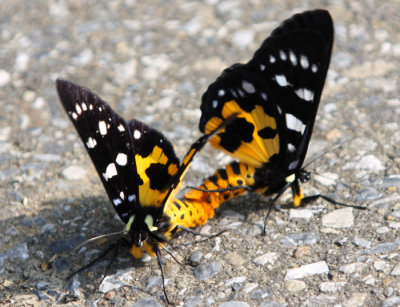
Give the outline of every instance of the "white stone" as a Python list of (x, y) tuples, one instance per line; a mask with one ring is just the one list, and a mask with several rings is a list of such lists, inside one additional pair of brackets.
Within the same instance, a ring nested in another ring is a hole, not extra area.
[(322, 217), (322, 224), (324, 227), (339, 228), (348, 228), (352, 226), (354, 222), (353, 208), (342, 208), (329, 213)]
[(340, 268), (339, 266), (339, 271), (346, 274), (360, 273), (367, 265), (365, 263), (357, 262), (355, 263), (353, 263), (341, 266)]
[(72, 165), (66, 168), (62, 171), (62, 175), (67, 179), (72, 180), (79, 180), (85, 177), (87, 172), (86, 169), (76, 165)]
[(343, 289), (346, 284), (346, 282), (322, 282), (319, 287), (322, 292), (326, 292), (333, 293)]
[(295, 268), (288, 271), (285, 276), (285, 280), (289, 280), (298, 279), (317, 274), (324, 274), (329, 272), (329, 268), (326, 262), (325, 261), (322, 261), (318, 262), (301, 266), (299, 268)]
[(278, 254), (273, 252), (271, 252), (262, 255), (252, 260), (253, 263), (262, 266), (269, 264), (274, 265), (275, 262), (278, 258)]
[(391, 273), (392, 276), (400, 276), (400, 264), (397, 264), (394, 268)]
[(246, 48), (253, 42), (254, 38), (254, 31), (251, 29), (243, 29), (245, 30), (240, 30), (234, 33), (232, 39), (232, 43), (237, 47), (242, 48)]
[(314, 214), (314, 211), (309, 209), (290, 209), (289, 212), (289, 219), (294, 219), (294, 218), (310, 220)]
[(0, 87), (2, 87), (6, 85), (10, 82), (11, 78), (11, 77), (10, 73), (3, 69), (0, 69)]

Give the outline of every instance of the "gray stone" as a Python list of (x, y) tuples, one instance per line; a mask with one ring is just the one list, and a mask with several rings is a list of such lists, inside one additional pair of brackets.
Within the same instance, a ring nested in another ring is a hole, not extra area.
[(267, 264), (274, 265), (275, 262), (278, 258), (278, 254), (273, 252), (271, 252), (262, 255), (252, 260), (253, 263), (258, 265), (263, 266)]
[(219, 270), (220, 272), (221, 264), (218, 262), (212, 262), (214, 263), (201, 264), (193, 269), (194, 276), (199, 279), (202, 280), (206, 280), (212, 277), (213, 275), (218, 274)]
[(227, 301), (229, 302), (224, 302), (218, 305), (220, 307), (250, 307), (250, 305), (248, 303), (239, 301)]
[(263, 301), (260, 305), (260, 307), (284, 307), (288, 306), (288, 304), (275, 302), (269, 301), (270, 300), (267, 300)]
[(188, 260), (191, 265), (198, 265), (203, 257), (203, 253), (199, 251), (195, 251), (190, 255)]
[(398, 306), (400, 303), (400, 296), (393, 296), (388, 299), (384, 300), (381, 305), (381, 307), (387, 307)]
[(400, 241), (399, 239), (394, 242), (390, 243), (385, 243), (379, 244), (375, 246), (368, 250), (360, 251), (360, 253), (367, 254), (368, 254), (389, 253), (397, 249), (400, 245)]
[(200, 298), (198, 297), (192, 296), (188, 298), (187, 298), (184, 303), (184, 306), (187, 307), (195, 307), (201, 305), (202, 302)]
[(225, 286), (229, 287), (230, 286), (231, 286), (236, 283), (243, 283), (246, 279), (246, 277), (244, 276), (239, 276), (241, 277), (237, 277), (227, 280), (226, 279)]
[(359, 246), (363, 248), (370, 248), (372, 244), (370, 241), (357, 237), (355, 237), (353, 241), (357, 246)]
[(400, 175), (396, 174), (397, 175), (391, 175), (383, 179), (382, 185), (380, 185), (384, 188), (386, 188), (396, 186), (400, 186)]
[(311, 245), (316, 244), (319, 240), (320, 238), (318, 234), (311, 232), (304, 232), (306, 233), (292, 234), (281, 239), (281, 244), (288, 247), (291, 247), (299, 245)]
[(143, 298), (139, 300), (134, 304), (133, 303), (132, 307), (162, 307), (162, 305), (158, 303), (155, 299), (151, 297), (146, 297), (148, 298)]
[(0, 254), (0, 266), (1, 268), (4, 264), (5, 260), (10, 259), (14, 260), (15, 259), (19, 259), (23, 261), (25, 261), (30, 258), (28, 247), (26, 243), (21, 243), (4, 252)]

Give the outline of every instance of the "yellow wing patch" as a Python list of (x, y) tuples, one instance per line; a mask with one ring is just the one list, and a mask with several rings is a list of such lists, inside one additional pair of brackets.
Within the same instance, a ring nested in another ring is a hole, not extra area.
[[(156, 180), (158, 179), (149, 177), (148, 171), (152, 166), (165, 167), (165, 173), (171, 177), (175, 176), (178, 172), (178, 165), (174, 163), (168, 164), (170, 162), (168, 158), (165, 154), (162, 148), (158, 146), (154, 146), (153, 151), (146, 157), (142, 157), (139, 153), (135, 156), (137, 171), (143, 183), (139, 185), (139, 201), (142, 206), (154, 206), (159, 207), (169, 189), (169, 186), (165, 186), (162, 190), (158, 188), (152, 188), (152, 181)], [(158, 180), (165, 180), (165, 178), (159, 178)]]
[[(251, 165), (255, 167), (262, 167), (264, 163), (268, 162), (271, 156), (278, 154), (280, 149), (279, 144), (279, 136), (277, 132), (273, 138), (265, 138), (259, 135), (259, 132), (264, 129), (269, 128), (276, 131), (277, 130), (277, 126), (275, 118), (266, 114), (261, 105), (255, 105), (254, 109), (250, 112), (246, 112), (240, 107), (236, 101), (232, 100), (225, 103), (222, 112), (222, 117), (226, 118), (232, 114), (238, 113), (237, 119), (243, 118), (247, 123), (251, 124), (254, 128), (251, 141), (249, 143), (242, 140), (240, 146), (233, 152), (226, 150), (221, 144), (221, 136), (224, 132), (229, 131), (229, 126), (224, 128), (213, 138), (210, 141), (213, 147), (220, 149), (243, 162)], [(213, 116), (207, 123), (205, 127), (205, 132), (207, 133), (213, 130), (216, 126), (222, 122), (222, 119)]]

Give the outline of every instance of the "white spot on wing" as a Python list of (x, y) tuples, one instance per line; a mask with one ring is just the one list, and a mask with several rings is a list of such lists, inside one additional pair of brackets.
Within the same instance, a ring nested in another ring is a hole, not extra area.
[(264, 64), (260, 64), (260, 70), (263, 71), (265, 70), (266, 66)]
[(123, 191), (121, 191), (120, 193), (120, 197), (123, 201), (125, 199), (125, 195)]
[(288, 169), (290, 170), (294, 170), (298, 165), (299, 164), (299, 160), (294, 160), (296, 161), (292, 161), (289, 165)]
[(116, 128), (121, 132), (124, 132), (125, 130), (124, 126), (121, 124)]
[(289, 153), (290, 152), (295, 152), (296, 148), (293, 144), (289, 143), (288, 146)]
[(283, 87), (283, 86), (287, 86), (291, 84), (289, 83), (284, 75), (275, 75), (275, 79), (278, 84), (279, 85)]
[(283, 50), (279, 50), (279, 55), (282, 61), (286, 61), (287, 59), (287, 55)]
[(136, 195), (133, 194), (128, 196), (128, 201), (131, 202), (135, 201), (136, 199)]
[(139, 130), (135, 130), (134, 133), (134, 139), (136, 139), (136, 140), (140, 138), (141, 136), (141, 132)]
[(301, 55), (300, 58), (300, 63), (303, 69), (308, 69), (309, 65), (309, 63), (308, 59), (305, 55)]
[(90, 104), (89, 106), (89, 110), (93, 110), (93, 104)]
[(274, 56), (270, 55), (269, 58), (270, 63), (275, 63), (276, 62), (276, 58)]
[(125, 166), (127, 163), (127, 155), (123, 153), (118, 153), (118, 154), (116, 158), (116, 163), (121, 166)]
[(218, 100), (212, 100), (212, 106), (214, 109), (217, 108), (218, 104)]
[(96, 139), (95, 139), (91, 137), (89, 137), (86, 143), (87, 148), (91, 149), (95, 147), (97, 144), (97, 143)]
[(83, 111), (87, 111), (87, 105), (84, 103), (83, 102), (81, 106)]
[(266, 101), (268, 100), (268, 96), (267, 93), (262, 92), (261, 95), (262, 99)]
[(277, 109), (279, 114), (282, 114), (282, 109), (278, 106), (280, 105), (276, 105)]
[(292, 130), (303, 133), (301, 132), (303, 131), (305, 126), (302, 121), (293, 115), (288, 113), (287, 113), (285, 117), (286, 117), (286, 124), (288, 128), (288, 129)]
[(249, 82), (244, 80), (242, 83), (242, 86), (245, 91), (250, 94), (251, 94), (256, 92), (256, 90), (253, 84)]
[(99, 121), (98, 126), (99, 126), (99, 130), (101, 135), (106, 135), (107, 133), (107, 127), (105, 121)]
[(82, 112), (82, 110), (80, 106), (78, 105), (80, 104), (75, 104), (75, 107), (76, 111), (78, 114), (79, 116)]
[(295, 91), (296, 95), (300, 98), (306, 101), (312, 101), (313, 99), (314, 94), (311, 90), (304, 88), (300, 88), (296, 90)]
[(218, 96), (221, 97), (225, 95), (225, 90), (221, 89), (219, 89), (218, 92)]
[(111, 178), (117, 175), (118, 174), (116, 168), (115, 164), (114, 163), (110, 163), (107, 167), (105, 173), (103, 173), (103, 176), (106, 181)]
[(316, 64), (312, 64), (311, 69), (313, 73), (316, 73), (318, 70), (318, 66)]
[(116, 207), (121, 204), (122, 204), (122, 200), (118, 198), (114, 199), (113, 198), (113, 202)]
[(291, 49), (289, 52), (289, 57), (291, 62), (293, 66), (297, 66), (297, 58), (295, 54)]
[(78, 117), (78, 115), (74, 112), (72, 112), (70, 113), (73, 119), (76, 120)]

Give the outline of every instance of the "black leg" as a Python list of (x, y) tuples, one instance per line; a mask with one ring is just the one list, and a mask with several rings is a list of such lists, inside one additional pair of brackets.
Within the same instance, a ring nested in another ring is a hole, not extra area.
[(154, 246), (154, 250), (156, 254), (157, 258), (161, 273), (162, 278), (163, 290), (166, 300), (169, 305), (173, 305), (169, 300), (166, 292), (165, 279), (164, 271), (163, 266), (160, 249), (159, 248), (157, 244)]

